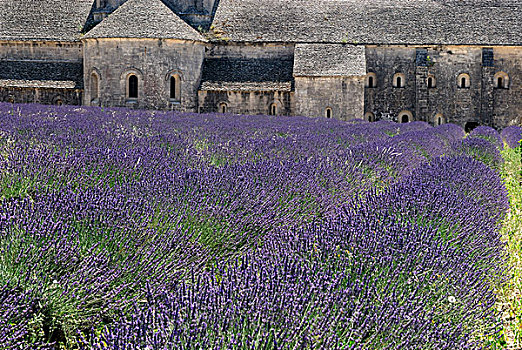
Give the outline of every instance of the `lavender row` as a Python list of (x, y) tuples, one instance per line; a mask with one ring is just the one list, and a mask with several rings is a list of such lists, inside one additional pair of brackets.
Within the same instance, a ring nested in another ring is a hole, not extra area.
[[(471, 329), (480, 322), (494, 334), (492, 297), (485, 277), (502, 275), (498, 223), (506, 209), (505, 194), (493, 169), (501, 163), (497, 136), (489, 130), (467, 138), (460, 126), (446, 125), (434, 128), (420, 121), (403, 125), (387, 122), (343, 122), (281, 117), (198, 115), (88, 108), (0, 105), (0, 198), (0, 247), (3, 255), (0, 286), (5, 286), (5, 309), (0, 310), (12, 327), (0, 326), (0, 338), (34, 347), (82, 344), (87, 348), (246, 348), (269, 347), (356, 348), (370, 344), (387, 347), (415, 348), (421, 339), (431, 339), (442, 348), (473, 347)], [(450, 285), (471, 286), (482, 298), (451, 289)], [(473, 229), (467, 217), (475, 219), (483, 226)], [(466, 158), (447, 158), (454, 156), (471, 156), (483, 163)], [(492, 263), (486, 264), (485, 253)]]

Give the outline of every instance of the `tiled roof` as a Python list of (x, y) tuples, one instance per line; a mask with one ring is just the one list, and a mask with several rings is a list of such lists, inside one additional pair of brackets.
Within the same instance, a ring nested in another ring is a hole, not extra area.
[(37, 40), (60, 41), (74, 41), (78, 40), (88, 18), (93, 4), (93, 0), (0, 0), (0, 40)]
[(213, 31), (219, 34), (221, 40), (256, 42), (347, 43), (374, 44), (416, 44), (511, 45), (522, 45), (522, 1), (518, 0), (313, 0), (221, 0), (213, 24)]
[(83, 89), (83, 67), (82, 63), (72, 62), (54, 62), (32, 61), (22, 61), (16, 60), (14, 61), (0, 60), (0, 86), (21, 87), (63, 88), (70, 88)]
[(360, 46), (337, 44), (297, 44), (295, 50), (294, 76), (360, 76), (366, 74), (366, 67), (365, 50), (364, 46)]
[(180, 18), (160, 0), (128, 0), (115, 11), (85, 35), (85, 38), (149, 38), (180, 39), (198, 41), (205, 41), (202, 35)]
[(201, 90), (228, 91), (291, 91), (293, 83), (293, 58), (207, 58), (204, 62)]

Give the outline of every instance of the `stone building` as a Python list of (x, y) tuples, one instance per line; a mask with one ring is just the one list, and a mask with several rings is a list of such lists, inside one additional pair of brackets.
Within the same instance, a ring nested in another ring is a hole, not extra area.
[(137, 0), (0, 0), (0, 101), (168, 109), (193, 112), (219, 112), (251, 114), (300, 115), (342, 119), (365, 118), (369, 120), (390, 119), (402, 122), (421, 120), (436, 124), (450, 122), (469, 127), (484, 125), (499, 127), (522, 123), (522, 2), (516, 0)]

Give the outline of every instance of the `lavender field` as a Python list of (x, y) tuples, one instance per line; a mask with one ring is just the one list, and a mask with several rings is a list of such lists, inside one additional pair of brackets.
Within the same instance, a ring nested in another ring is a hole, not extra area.
[(91, 108), (0, 104), (0, 345), (7, 349), (468, 349), (488, 348), (502, 332), (494, 286), (507, 279), (506, 252), (500, 229), (509, 209), (508, 193), (500, 175), (503, 164), (502, 149), (518, 148), (522, 129), (513, 126), (500, 132), (481, 126), (466, 136), (461, 127), (450, 124), (434, 127), (422, 122), (403, 124), (382, 121), (374, 123), (286, 117), (183, 114)]

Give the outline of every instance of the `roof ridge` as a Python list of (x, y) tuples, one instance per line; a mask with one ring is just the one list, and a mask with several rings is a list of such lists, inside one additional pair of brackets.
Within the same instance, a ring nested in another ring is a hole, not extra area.
[(177, 39), (197, 41), (207, 41), (202, 35), (182, 19), (161, 0), (128, 0), (96, 26), (87, 33), (83, 38), (148, 38), (171, 39)]

